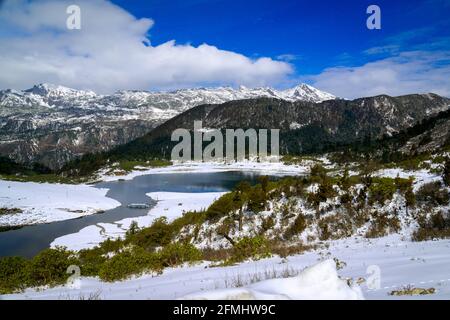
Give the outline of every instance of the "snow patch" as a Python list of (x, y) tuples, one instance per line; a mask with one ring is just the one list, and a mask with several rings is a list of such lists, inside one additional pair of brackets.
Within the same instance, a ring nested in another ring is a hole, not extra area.
[(332, 259), (328, 259), (313, 266), (306, 269), (296, 277), (281, 279), (274, 279), (258, 282), (247, 287), (234, 289), (226, 289), (214, 291), (196, 293), (184, 296), (183, 299), (196, 300), (284, 300), (288, 299), (297, 300), (360, 300), (365, 299), (359, 287), (350, 287), (345, 281), (340, 279), (337, 272), (335, 263)]
[(106, 210), (112, 209), (121, 205), (119, 201), (106, 197), (107, 189), (84, 185), (53, 184), (47, 183), (21, 182), (9, 181), (0, 180), (0, 207), (21, 209), (23, 213), (18, 213), (0, 216), (0, 226), (7, 226), (26, 225), (33, 224), (46, 223), (76, 218)]

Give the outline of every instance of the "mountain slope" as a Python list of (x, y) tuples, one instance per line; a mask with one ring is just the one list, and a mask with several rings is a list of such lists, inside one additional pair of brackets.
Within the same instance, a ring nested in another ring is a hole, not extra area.
[(165, 121), (195, 106), (203, 104), (218, 104), (233, 100), (267, 97), (292, 101), (302, 101), (319, 102), (337, 97), (304, 84), (281, 92), (270, 88), (259, 88), (251, 89), (243, 87), (236, 89), (226, 87), (220, 88), (205, 88), (181, 90), (170, 92), (122, 91), (110, 95), (98, 95), (91, 91), (85, 91), (47, 84), (41, 84), (24, 91), (6, 90), (0, 91), (0, 154), (22, 163), (38, 162), (52, 168), (58, 168), (68, 161), (88, 152), (106, 151), (115, 146), (123, 144), (141, 136)]
[(143, 137), (113, 150), (109, 155), (113, 157), (142, 158), (149, 156), (162, 156), (169, 157), (172, 147), (175, 143), (170, 141), (171, 133), (178, 128), (193, 129), (194, 120), (201, 120), (204, 128), (255, 128), (280, 129), (280, 151), (285, 154), (296, 154), (327, 151), (338, 145), (344, 145), (359, 141), (372, 140), (391, 135), (411, 127), (420, 122), (448, 109), (450, 103), (449, 99), (432, 94), (399, 96), (401, 97), (380, 96), (358, 99), (352, 101), (342, 100), (329, 100), (317, 104), (303, 101), (295, 102), (264, 98), (249, 100), (232, 101), (219, 105), (204, 105), (196, 107), (175, 117), (161, 125)]

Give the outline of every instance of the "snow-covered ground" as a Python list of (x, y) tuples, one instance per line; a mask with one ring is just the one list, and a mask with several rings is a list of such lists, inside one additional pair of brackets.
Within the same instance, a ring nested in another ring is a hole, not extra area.
[(82, 216), (88, 215), (120, 206), (119, 202), (106, 196), (108, 189), (101, 189), (86, 185), (76, 185), (24, 182), (17, 182), (0, 180), (0, 208), (18, 208), (23, 212), (4, 215), (0, 215), (0, 226), (9, 226), (35, 224), (52, 222), (76, 218)]
[[(276, 277), (280, 278), (284, 276), (294, 277), (306, 268), (332, 258), (337, 258), (340, 262), (339, 276), (346, 280), (352, 277), (354, 285), (359, 282), (364, 299), (450, 299), (450, 240), (423, 242), (402, 241), (399, 236), (393, 236), (372, 240), (361, 238), (353, 238), (330, 242), (328, 247), (283, 259), (277, 257), (225, 267), (209, 267), (207, 262), (194, 266), (187, 266), (165, 270), (161, 276), (144, 275), (120, 282), (106, 283), (94, 278), (81, 278), (78, 287), (61, 286), (43, 290), (26, 289), (25, 293), (1, 296), (4, 299), (79, 299), (97, 295), (102, 299), (164, 299), (191, 298), (222, 298), (231, 292), (223, 289), (231, 289), (242, 286), (244, 292), (255, 291), (270, 295), (271, 298), (282, 295), (286, 298), (305, 298), (300, 293), (311, 283), (294, 278), (278, 282), (265, 282), (258, 284), (253, 283)], [(330, 266), (310, 277), (317, 279), (316, 288), (326, 288), (325, 282), (329, 281), (328, 289), (332, 287), (336, 289), (339, 284), (333, 277), (333, 273)], [(430, 295), (412, 296), (391, 296), (390, 292), (403, 288), (409, 285), (418, 288), (435, 288), (436, 292)], [(365, 283), (357, 280), (361, 278), (365, 278)], [(328, 298), (324, 295), (316, 297)]]
[[(148, 274), (120, 282), (105, 283), (96, 278), (80, 278), (77, 287), (62, 286), (40, 290), (27, 289), (24, 293), (0, 297), (6, 299), (77, 299), (97, 296), (102, 299), (176, 299), (180, 298), (197, 299), (232, 298), (290, 298), (294, 299), (315, 298), (343, 299), (350, 298), (383, 299), (450, 299), (450, 240), (411, 242), (402, 233), (378, 239), (367, 239), (359, 236), (325, 243), (316, 250), (286, 258), (274, 257), (258, 261), (248, 261), (235, 266), (213, 267), (207, 261), (198, 265), (167, 269), (159, 276)], [(170, 220), (182, 215), (183, 211), (198, 210), (205, 208), (224, 193), (187, 193), (153, 192), (146, 195), (158, 201), (157, 205), (149, 211), (147, 216), (123, 219), (114, 223), (102, 223), (84, 228), (80, 232), (58, 238), (51, 245), (62, 245), (74, 250), (92, 247), (109, 237), (115, 238), (123, 235), (134, 219), (141, 227), (150, 225), (156, 217), (165, 216)], [(7, 186), (21, 183), (0, 181), (0, 204), (4, 205), (4, 195), (15, 196), (11, 201), (15, 207), (26, 208), (16, 204), (26, 200), (41, 204), (43, 208), (62, 209), (54, 203), (67, 203), (86, 207), (86, 199), (93, 203), (97, 191), (100, 199), (109, 199), (105, 197), (106, 191), (87, 186), (48, 185), (49, 189), (37, 187), (30, 183), (24, 183), (20, 190), (29, 190), (21, 193), (25, 200), (21, 200), (16, 191), (2, 192)], [(306, 173), (309, 166), (288, 166), (278, 163), (250, 163), (228, 164), (184, 164), (133, 172), (125, 176), (103, 176), (104, 180), (131, 179), (138, 175), (149, 174), (191, 172), (211, 172), (244, 170), (271, 174)], [(414, 190), (424, 183), (441, 178), (424, 170), (409, 172), (398, 169), (387, 169), (378, 171), (377, 176), (402, 177), (416, 176)], [(434, 294), (419, 296), (391, 296), (390, 292), (408, 287), (436, 289)], [(346, 286), (344, 282), (338, 279), (337, 275), (355, 285), (359, 284), (361, 293), (357, 288)], [(335, 257), (341, 267), (336, 271), (330, 263)], [(69, 186), (78, 192), (78, 197), (70, 198)], [(321, 261), (325, 262), (304, 273), (304, 269), (316, 265)]]
[(115, 239), (124, 235), (129, 228), (132, 221), (136, 221), (140, 227), (149, 226), (155, 218), (163, 216), (167, 217), (169, 221), (182, 215), (184, 212), (205, 209), (216, 199), (223, 195), (223, 192), (193, 193), (165, 192), (152, 192), (145, 194), (153, 199), (158, 201), (155, 207), (151, 208), (146, 216), (122, 219), (113, 223), (101, 223), (86, 227), (76, 233), (66, 235), (56, 239), (52, 242), (51, 247), (64, 246), (71, 250), (77, 250), (94, 247), (108, 238)]
[(382, 177), (386, 177), (395, 179), (397, 177), (407, 179), (414, 176), (413, 191), (417, 191), (423, 184), (436, 181), (441, 181), (443, 177), (439, 174), (435, 173), (431, 173), (427, 170), (423, 169), (414, 171), (409, 171), (399, 168), (393, 168), (389, 169), (383, 169), (378, 171), (374, 173), (375, 176)]
[(260, 281), (250, 285), (239, 288), (234, 288), (205, 291), (184, 296), (182, 299), (197, 300), (283, 300), (289, 299), (296, 300), (359, 300), (364, 299), (360, 286), (350, 284), (345, 280), (339, 278), (336, 268), (336, 264), (333, 259), (329, 259), (307, 268), (294, 277), (278, 278)]
[(116, 181), (120, 179), (125, 180), (130, 180), (138, 176), (153, 174), (184, 173), (206, 173), (215, 172), (238, 171), (261, 173), (268, 175), (274, 175), (305, 174), (309, 172), (309, 168), (308, 161), (305, 161), (304, 165), (287, 165), (281, 162), (261, 162), (249, 161), (245, 161), (228, 163), (220, 162), (191, 162), (177, 163), (170, 166), (164, 167), (150, 168), (138, 167), (139, 170), (135, 170), (123, 175), (116, 175), (106, 173), (110, 170), (103, 170), (100, 174), (99, 179), (103, 181)]

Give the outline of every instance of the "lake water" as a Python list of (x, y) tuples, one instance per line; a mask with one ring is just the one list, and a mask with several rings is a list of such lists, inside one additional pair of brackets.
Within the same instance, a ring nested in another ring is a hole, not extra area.
[(131, 203), (148, 203), (153, 207), (154, 203), (145, 193), (159, 191), (180, 192), (219, 192), (231, 190), (239, 181), (246, 180), (252, 183), (256, 181), (258, 174), (238, 172), (196, 173), (181, 173), (157, 174), (138, 176), (132, 180), (98, 183), (96, 187), (109, 189), (107, 196), (117, 200), (123, 205), (102, 214), (96, 214), (70, 220), (37, 225), (27, 226), (14, 230), (0, 232), (0, 256), (18, 256), (31, 257), (40, 251), (48, 247), (53, 240), (64, 235), (77, 232), (87, 226), (99, 223), (109, 223), (129, 217), (134, 217), (146, 215), (149, 209), (131, 209), (126, 206)]

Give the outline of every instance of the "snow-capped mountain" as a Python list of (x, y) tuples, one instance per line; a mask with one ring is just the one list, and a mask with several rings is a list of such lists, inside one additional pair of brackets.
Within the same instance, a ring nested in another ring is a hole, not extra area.
[(270, 88), (247, 88), (242, 86), (237, 89), (229, 87), (185, 89), (170, 92), (120, 91), (110, 95), (99, 95), (92, 91), (78, 90), (51, 84), (39, 84), (27, 90), (20, 91), (8, 89), (0, 91), (0, 155), (7, 156), (19, 162), (39, 162), (53, 168), (59, 167), (67, 161), (87, 152), (106, 150), (116, 145), (124, 143), (143, 135), (163, 122), (195, 106), (203, 104), (220, 104), (228, 101), (266, 97), (294, 101), (320, 102), (337, 98), (332, 95), (305, 84), (286, 90), (277, 90)]
[[(247, 99), (264, 97), (277, 98), (289, 101), (299, 101), (320, 102), (337, 98), (333, 95), (319, 90), (306, 84), (301, 84), (293, 88), (285, 90), (277, 90), (270, 88), (249, 88), (242, 86), (237, 89), (229, 87), (185, 89), (169, 92), (125, 91), (120, 91), (111, 95), (98, 95), (92, 91), (77, 90), (58, 85), (46, 84), (39, 84), (28, 90), (20, 91), (7, 89), (0, 92), (0, 114), (3, 115), (18, 112), (27, 112), (29, 108), (41, 108), (45, 110), (49, 108), (55, 108), (59, 110), (70, 108), (83, 108), (92, 110), (115, 111), (123, 109), (130, 112), (140, 109), (140, 111), (157, 111), (153, 109), (183, 111), (200, 104), (218, 104), (233, 100)], [(19, 105), (21, 110), (16, 110)]]

